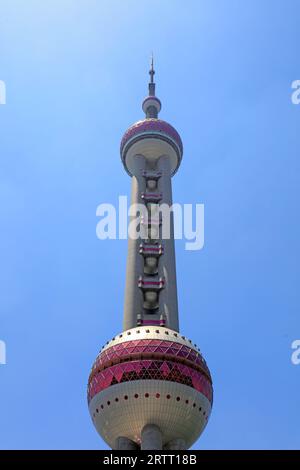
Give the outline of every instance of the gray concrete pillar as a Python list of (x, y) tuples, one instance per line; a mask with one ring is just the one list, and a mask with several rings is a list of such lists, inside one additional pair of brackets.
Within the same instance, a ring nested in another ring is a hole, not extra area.
[[(164, 313), (166, 320), (166, 327), (179, 332), (178, 308), (176, 270), (174, 234), (174, 221), (173, 212), (171, 212), (170, 223), (170, 238), (161, 240), (164, 247), (164, 254), (160, 257), (159, 264), (159, 275), (165, 278), (165, 288), (161, 291), (159, 301), (159, 307), (160, 313)], [(162, 175), (158, 182), (159, 191), (162, 192), (162, 203), (168, 204), (170, 207), (173, 204), (170, 162), (168, 156), (161, 156), (157, 164), (157, 169), (161, 171)]]
[[(143, 275), (143, 268), (144, 262), (143, 258), (139, 253), (139, 247), (141, 242), (140, 238), (134, 240), (128, 237), (128, 249), (126, 275), (125, 299), (124, 306), (124, 312), (123, 329), (126, 330), (137, 326), (137, 315), (142, 313), (143, 305), (143, 295), (138, 285), (138, 279), (139, 275)], [(144, 204), (140, 194), (145, 191), (145, 178), (141, 175), (146, 166), (146, 159), (142, 156), (136, 156), (134, 160), (135, 167), (132, 179), (131, 204)], [(135, 217), (131, 216), (129, 219), (129, 224)]]
[(153, 424), (146, 424), (142, 430), (141, 435), (141, 450), (162, 450), (162, 435), (160, 430), (159, 427)]
[(167, 444), (164, 449), (167, 450), (186, 450), (186, 444), (184, 440), (185, 439), (177, 438), (179, 439), (175, 439), (167, 443)]
[(136, 443), (129, 439), (121, 436), (116, 439), (115, 448), (115, 450), (136, 450), (138, 449), (138, 445)]

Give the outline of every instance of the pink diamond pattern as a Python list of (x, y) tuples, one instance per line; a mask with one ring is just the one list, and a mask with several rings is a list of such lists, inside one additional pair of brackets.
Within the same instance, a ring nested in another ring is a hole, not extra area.
[(194, 350), (182, 344), (170, 341), (158, 340), (144, 340), (137, 340), (125, 342), (111, 347), (106, 350), (99, 355), (94, 365), (93, 370), (97, 370), (105, 368), (111, 361), (114, 363), (118, 363), (129, 359), (127, 358), (133, 354), (155, 354), (172, 356), (185, 359), (190, 362), (201, 367), (208, 376), (210, 376), (209, 371), (201, 355)]
[(212, 402), (212, 385), (210, 379), (200, 371), (192, 369), (191, 367), (170, 361), (152, 360), (140, 360), (138, 361), (133, 361), (112, 366), (97, 373), (90, 377), (88, 389), (88, 400), (90, 401), (96, 394), (114, 384), (135, 380), (162, 380), (171, 381), (187, 385), (202, 393)]

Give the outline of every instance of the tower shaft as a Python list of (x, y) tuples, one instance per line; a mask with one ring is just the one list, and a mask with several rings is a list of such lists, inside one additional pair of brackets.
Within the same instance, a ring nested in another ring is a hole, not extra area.
[(160, 157), (154, 165), (150, 165), (146, 158), (142, 156), (136, 156), (134, 160), (134, 173), (132, 177), (131, 206), (133, 214), (130, 218), (130, 224), (135, 223), (137, 215), (133, 205), (140, 204), (144, 209), (146, 216), (139, 215), (141, 237), (134, 239), (129, 235), (126, 280), (124, 315), (124, 321), (123, 326), (125, 330), (141, 325), (153, 325), (164, 326), (177, 331), (179, 330), (178, 315), (177, 290), (174, 241), (174, 225), (172, 207), (172, 194), (171, 175), (169, 157), (165, 155)]

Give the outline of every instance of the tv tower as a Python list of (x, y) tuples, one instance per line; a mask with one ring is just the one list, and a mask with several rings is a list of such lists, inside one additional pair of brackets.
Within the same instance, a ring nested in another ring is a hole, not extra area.
[(154, 70), (152, 57), (150, 72), (149, 93), (142, 103), (145, 119), (138, 121), (127, 130), (122, 138), (120, 150), (122, 162), (131, 179), (131, 204), (142, 204), (149, 217), (140, 216), (139, 224), (145, 235), (141, 237), (129, 237), (127, 263), (123, 331), (106, 343), (95, 360), (88, 380), (88, 399), (90, 415), (98, 432), (111, 448), (121, 450), (139, 449), (144, 450), (184, 450), (192, 446), (204, 429), (211, 413), (213, 394), (211, 375), (205, 361), (196, 345), (179, 332), (173, 219), (171, 211), (169, 237), (163, 237), (164, 221), (160, 209), (163, 204), (172, 207), (172, 177), (179, 168), (183, 153), (182, 141), (177, 131), (168, 123), (158, 118), (162, 102), (155, 96)]

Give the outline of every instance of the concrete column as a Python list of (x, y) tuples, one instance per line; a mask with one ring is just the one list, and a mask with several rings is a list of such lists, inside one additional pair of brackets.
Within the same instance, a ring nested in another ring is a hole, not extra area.
[[(165, 278), (165, 288), (161, 291), (159, 299), (159, 307), (160, 313), (164, 313), (166, 318), (166, 327), (179, 332), (178, 308), (176, 270), (175, 252), (174, 233), (174, 222), (173, 211), (170, 218), (170, 238), (161, 240), (164, 247), (164, 253), (159, 260), (159, 275)], [(159, 191), (162, 192), (162, 199), (161, 203), (172, 205), (172, 188), (170, 162), (168, 156), (161, 156), (157, 164), (157, 169), (161, 171), (162, 175), (158, 181)]]
[(119, 437), (116, 439), (115, 450), (137, 450), (138, 448), (137, 444), (131, 440), (125, 437)]
[[(123, 329), (126, 330), (137, 326), (137, 315), (142, 313), (143, 305), (143, 295), (138, 285), (138, 277), (143, 274), (143, 268), (144, 262), (143, 258), (139, 253), (139, 246), (141, 242), (141, 239), (134, 240), (128, 237), (128, 249), (126, 275), (125, 299), (124, 306), (124, 312)], [(132, 179), (131, 204), (143, 204), (143, 200), (141, 198), (141, 194), (145, 189), (145, 179), (142, 175), (142, 170), (144, 170), (146, 166), (146, 161), (144, 157), (137, 155), (134, 160), (135, 167)], [(129, 222), (135, 218), (133, 216), (129, 218)]]
[(177, 438), (179, 439), (175, 439), (167, 443), (167, 444), (164, 449), (167, 450), (186, 450), (186, 444), (184, 440), (185, 439)]
[(159, 427), (153, 424), (146, 424), (142, 430), (141, 435), (141, 450), (162, 450), (162, 435), (160, 430)]

